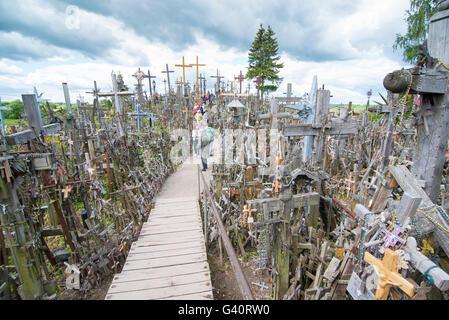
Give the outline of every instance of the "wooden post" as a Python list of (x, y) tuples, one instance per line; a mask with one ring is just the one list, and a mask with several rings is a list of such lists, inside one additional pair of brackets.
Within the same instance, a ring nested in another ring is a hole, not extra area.
[[(436, 202), (439, 196), (441, 180), (449, 136), (449, 95), (446, 88), (446, 94), (429, 94), (421, 95), (422, 101), (421, 110), (422, 120), (418, 126), (418, 144), (415, 152), (412, 170), (412, 174), (419, 179), (427, 181), (424, 190), (432, 201)], [(449, 9), (437, 12), (431, 19), (429, 30), (428, 42), (429, 54), (434, 58), (436, 58), (446, 65), (449, 65)], [(439, 68), (447, 74), (447, 70), (442, 67)], [(428, 135), (424, 127), (429, 128)]]
[[(321, 125), (327, 119), (329, 111), (330, 97), (330, 90), (317, 90), (317, 101), (314, 120), (314, 125)], [(324, 164), (322, 163), (325, 140), (325, 134), (319, 134), (314, 140), (314, 151), (313, 163), (318, 166)]]

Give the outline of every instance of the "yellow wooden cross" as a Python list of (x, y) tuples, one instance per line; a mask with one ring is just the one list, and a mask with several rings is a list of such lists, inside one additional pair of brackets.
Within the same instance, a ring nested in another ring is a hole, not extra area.
[(336, 256), (342, 259), (344, 258), (345, 248), (335, 248)]
[(404, 278), (398, 273), (399, 259), (399, 253), (388, 248), (387, 247), (382, 261), (376, 258), (368, 252), (365, 252), (364, 259), (365, 261), (373, 266), (378, 276), (378, 284), (375, 295), (375, 300), (386, 300), (390, 291), (392, 285), (396, 286), (410, 297), (411, 297), (415, 294), (414, 285)]
[(198, 56), (196, 56), (196, 64), (190, 64), (189, 66), (191, 67), (196, 66), (196, 90), (194, 91), (198, 92), (199, 85), (198, 84), (198, 78), (199, 80), (198, 74), (199, 70), (198, 67), (201, 66), (207, 66), (204, 64), (199, 64), (198, 60)]
[(188, 67), (193, 67), (190, 64), (186, 65), (185, 66), (184, 59), (184, 55), (182, 58), (182, 62), (181, 66), (180, 64), (175, 64), (176, 67), (182, 67), (183, 71), (183, 84), (187, 83), (185, 81), (185, 68)]

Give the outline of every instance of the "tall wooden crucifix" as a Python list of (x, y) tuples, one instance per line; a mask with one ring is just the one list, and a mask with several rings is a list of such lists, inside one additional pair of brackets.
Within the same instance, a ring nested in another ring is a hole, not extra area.
[(223, 78), (224, 78), (224, 76), (220, 76), (219, 74), (219, 70), (217, 68), (217, 72), (216, 76), (211, 76), (209, 77), (216, 78), (217, 80), (217, 93), (220, 93), (220, 79)]
[(240, 92), (239, 92), (241, 95), (242, 91), (242, 83), (245, 78), (246, 80), (246, 77), (244, 77), (241, 70), (240, 69), (240, 73), (238, 77), (234, 77), (236, 81), (237, 80), (238, 80), (240, 85)]
[(182, 64), (175, 64), (176, 67), (182, 67), (183, 71), (183, 84), (185, 84), (186, 83), (185, 78), (185, 68), (189, 67), (193, 67), (189, 64), (187, 66), (184, 62), (184, 55), (182, 58)]
[(156, 78), (156, 76), (151, 76), (149, 68), (148, 70), (148, 74), (143, 77), (148, 78), (149, 83), (150, 97), (150, 102), (153, 97), (153, 92), (152, 88), (151, 81), (152, 78)]
[(199, 76), (198, 71), (199, 73), (199, 66), (207, 66), (204, 64), (199, 64), (198, 60), (198, 56), (196, 56), (196, 63), (194, 64), (190, 64), (191, 67), (196, 66), (196, 91), (198, 94), (199, 90), (199, 86), (198, 82)]
[(170, 95), (171, 89), (170, 82), (169, 73), (173, 73), (175, 71), (169, 70), (168, 65), (167, 63), (166, 65), (166, 69), (165, 71), (161, 71), (161, 73), (166, 73), (167, 75), (167, 77), (168, 91)]
[(260, 86), (261, 86), (263, 82), (261, 77), (259, 76), (257, 76), (256, 80), (252, 82), (256, 83), (257, 87), (257, 96), (258, 100), (260, 99), (259, 94), (260, 90)]

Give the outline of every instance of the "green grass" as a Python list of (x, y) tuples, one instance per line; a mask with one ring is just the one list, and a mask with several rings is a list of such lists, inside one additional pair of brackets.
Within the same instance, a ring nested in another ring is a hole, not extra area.
[(18, 125), (21, 119), (4, 119), (5, 125), (8, 126)]

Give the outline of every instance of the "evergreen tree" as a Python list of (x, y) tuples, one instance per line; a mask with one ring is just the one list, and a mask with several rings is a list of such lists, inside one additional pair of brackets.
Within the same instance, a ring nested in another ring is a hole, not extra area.
[(400, 48), (404, 50), (403, 55), (404, 62), (415, 63), (419, 51), (419, 47), (427, 38), (430, 18), (436, 11), (436, 7), (442, 0), (411, 0), (410, 9), (406, 11), (407, 16), (406, 20), (408, 24), (407, 33), (404, 35), (397, 34), (395, 42), (393, 46), (394, 49)]
[[(253, 79), (260, 76), (262, 83), (260, 87), (262, 94), (266, 91), (276, 91), (283, 79), (279, 77), (279, 70), (283, 67), (283, 63), (279, 63), (280, 57), (278, 54), (279, 46), (274, 32), (269, 25), (266, 30), (261, 24), (249, 51), (249, 64), (248, 71), (246, 75), (247, 79)], [(271, 82), (271, 84), (266, 84), (266, 82)]]

